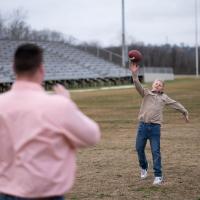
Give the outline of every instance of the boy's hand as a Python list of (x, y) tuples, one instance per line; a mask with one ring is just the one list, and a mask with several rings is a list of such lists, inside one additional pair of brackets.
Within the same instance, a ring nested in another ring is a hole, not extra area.
[(61, 95), (65, 97), (70, 98), (70, 94), (67, 89), (63, 86), (59, 84), (55, 84), (57, 85), (53, 86), (53, 90), (56, 94)]
[(129, 67), (129, 68), (133, 74), (136, 74), (138, 72), (139, 68), (140, 67), (136, 64), (138, 63), (130, 62)]
[(189, 115), (187, 114), (185, 115), (184, 116), (185, 122), (188, 123), (189, 123)]

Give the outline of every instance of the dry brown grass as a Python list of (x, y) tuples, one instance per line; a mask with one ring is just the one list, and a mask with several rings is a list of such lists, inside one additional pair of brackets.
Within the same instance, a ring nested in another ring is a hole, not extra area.
[(146, 150), (147, 155), (150, 165), (149, 175), (147, 179), (142, 181), (139, 177), (139, 170), (137, 156), (134, 149), (135, 143), (135, 135), (137, 127), (137, 116), (141, 100), (134, 88), (114, 90), (98, 91), (79, 93), (73, 93), (72, 97), (86, 114), (95, 119), (100, 125), (102, 132), (102, 138), (100, 143), (95, 147), (79, 151), (77, 160), (78, 168), (76, 181), (71, 193), (67, 195), (67, 199), (76, 200), (92, 200), (96, 199), (111, 200), (132, 200), (136, 199), (140, 200), (147, 199), (156, 200), (154, 199), (165, 200), (200, 200), (200, 79), (179, 79), (179, 80), (166, 83), (166, 91), (169, 96), (181, 102), (190, 111), (190, 123), (186, 125), (180, 113), (169, 108), (165, 109), (164, 115), (165, 119), (162, 129), (161, 148), (163, 168), (165, 180), (164, 184), (158, 187), (152, 186), (153, 176), (151, 155), (150, 148), (148, 143)]

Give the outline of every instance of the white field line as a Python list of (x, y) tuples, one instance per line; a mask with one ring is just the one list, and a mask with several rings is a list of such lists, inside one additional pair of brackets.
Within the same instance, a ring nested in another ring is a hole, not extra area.
[(132, 88), (135, 86), (133, 85), (125, 85), (123, 86), (118, 86), (104, 87), (99, 88), (87, 89), (80, 89), (68, 90), (71, 92), (84, 92), (93, 91), (106, 90), (110, 90), (121, 89), (125, 89)]

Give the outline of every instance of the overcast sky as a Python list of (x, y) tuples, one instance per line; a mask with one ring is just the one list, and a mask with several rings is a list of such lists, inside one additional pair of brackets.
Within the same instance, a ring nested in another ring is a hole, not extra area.
[[(0, 0), (0, 12), (4, 14), (9, 13), (13, 10), (19, 8), (27, 12), (27, 23), (34, 29), (40, 30), (48, 28), (49, 29), (59, 31), (66, 35), (70, 35), (81, 41), (97, 42), (103, 46), (113, 44), (118, 46), (121, 42), (121, 0)], [(178, 44), (183, 43), (192, 46), (195, 44), (195, 13), (194, 4), (195, 0), (125, 0), (125, 20), (126, 38), (127, 42), (135, 41), (147, 44), (158, 44), (158, 45), (167, 43), (174, 44)], [(200, 0), (198, 0), (198, 24), (200, 24)], [(198, 34), (199, 40), (200, 38), (200, 34)]]

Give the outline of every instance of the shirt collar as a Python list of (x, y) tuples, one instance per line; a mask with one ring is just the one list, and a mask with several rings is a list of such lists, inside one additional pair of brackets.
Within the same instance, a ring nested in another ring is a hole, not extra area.
[(151, 90), (152, 93), (156, 94), (160, 94), (160, 95), (164, 93), (161, 91), (157, 91)]
[(17, 90), (33, 90), (40, 91), (44, 90), (42, 86), (39, 84), (29, 81), (26, 81), (18, 80), (14, 82), (12, 86), (12, 89)]

